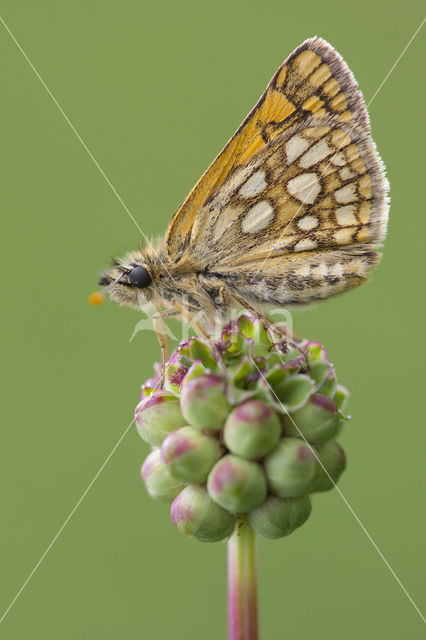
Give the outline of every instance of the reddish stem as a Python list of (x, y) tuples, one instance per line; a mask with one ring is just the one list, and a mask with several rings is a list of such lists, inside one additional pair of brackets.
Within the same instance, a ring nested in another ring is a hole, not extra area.
[(257, 578), (256, 545), (255, 535), (246, 518), (241, 516), (237, 521), (234, 531), (228, 541), (228, 618), (229, 640), (258, 640), (257, 591)]

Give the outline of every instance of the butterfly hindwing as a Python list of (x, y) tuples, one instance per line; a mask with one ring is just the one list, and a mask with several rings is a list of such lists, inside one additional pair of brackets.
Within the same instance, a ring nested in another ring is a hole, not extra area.
[(228, 176), (237, 168), (247, 164), (251, 158), (280, 136), (284, 130), (306, 119), (310, 115), (323, 118), (333, 116), (340, 122), (356, 122), (369, 133), (368, 115), (361, 95), (351, 72), (341, 57), (330, 45), (320, 38), (313, 38), (306, 41), (295, 50), (277, 71), (261, 98), (225, 147), (202, 177), (175, 214), (167, 233), (167, 247), (170, 257), (175, 260), (180, 258), (190, 242), (194, 223), (201, 207), (218, 192)]

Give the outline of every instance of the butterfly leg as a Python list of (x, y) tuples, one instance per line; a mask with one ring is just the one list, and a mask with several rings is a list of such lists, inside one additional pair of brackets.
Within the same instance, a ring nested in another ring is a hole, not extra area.
[(179, 312), (176, 308), (171, 310), (160, 310), (153, 314), (152, 318), (153, 324), (161, 350), (161, 371), (159, 388), (163, 390), (165, 379), (166, 362), (169, 356), (169, 347), (164, 322), (162, 322), (162, 318), (178, 315)]
[(208, 335), (206, 332), (195, 320), (188, 310), (174, 298), (170, 303), (176, 308), (167, 310), (159, 310), (154, 313), (152, 317), (153, 324), (161, 350), (161, 374), (159, 387), (161, 390), (164, 386), (167, 360), (170, 354), (166, 331), (162, 319), (166, 317), (171, 317), (180, 315), (190, 323), (198, 334), (208, 339)]
[(254, 307), (245, 299), (228, 288), (226, 288), (226, 293), (228, 294), (240, 305), (254, 315), (254, 317), (261, 321), (268, 332), (273, 336), (278, 334), (281, 339), (279, 346), (281, 350), (285, 353), (288, 351), (288, 342), (286, 333), (279, 327), (271, 322), (266, 315)]
[(195, 319), (196, 315), (191, 313), (188, 309), (177, 300), (172, 298), (171, 302), (174, 306), (177, 314), (180, 314), (195, 330), (198, 334), (205, 338), (210, 338), (205, 330)]

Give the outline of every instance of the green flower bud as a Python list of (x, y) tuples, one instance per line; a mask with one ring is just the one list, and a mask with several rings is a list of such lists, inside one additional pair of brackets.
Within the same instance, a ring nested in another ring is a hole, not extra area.
[(274, 448), (280, 438), (282, 429), (281, 423), (276, 413), (264, 403), (257, 400), (249, 400), (234, 409), (229, 415), (225, 424), (224, 431), (224, 442), (228, 449), (233, 453), (240, 456), (254, 460), (263, 458), (266, 454)]
[(284, 421), (284, 434), (289, 436), (300, 437), (304, 437), (308, 442), (318, 444), (326, 441), (334, 436), (339, 428), (340, 420), (335, 402), (329, 397), (319, 394), (313, 394), (304, 406), (296, 411), (290, 413), (290, 416), (285, 416)]
[(207, 374), (194, 377), (186, 383), (184, 382), (181, 395), (181, 409), (185, 418), (190, 425), (200, 429), (209, 429), (218, 431), (222, 428), (227, 416), (230, 412), (231, 406), (226, 397), (226, 382), (224, 378), (216, 374)]
[[(316, 448), (316, 452), (320, 461), (323, 466), (317, 461), (317, 467), (311, 490), (313, 492), (323, 492), (332, 489), (346, 467), (346, 457), (343, 448), (334, 440), (330, 440)], [(329, 475), (326, 474), (323, 468), (324, 467)]]
[(304, 496), (292, 498), (281, 498), (273, 496), (269, 496), (264, 503), (249, 513), (248, 517), (249, 523), (257, 534), (263, 537), (273, 539), (287, 536), (304, 523), (308, 518), (311, 512), (311, 502), (309, 496)]
[(188, 484), (205, 482), (210, 471), (215, 463), (221, 455), (222, 451), (218, 440), (212, 437), (205, 435), (193, 427), (185, 426), (169, 434), (163, 442), (161, 449), (161, 456), (163, 461), (167, 466), (171, 475), (175, 478)]
[(288, 343), (276, 330), (267, 331), (262, 321), (247, 312), (225, 325), (215, 337), (194, 337), (181, 343), (166, 363), (164, 389), (158, 390), (162, 371), (159, 363), (154, 369), (154, 376), (142, 386), (141, 401), (135, 412), (137, 428), (142, 438), (156, 448), (144, 463), (142, 473), (148, 492), (155, 498), (169, 501), (173, 499), (172, 518), (176, 525), (187, 534), (201, 540), (220, 540), (231, 532), (237, 515), (248, 515), (253, 528), (261, 535), (272, 538), (286, 536), (306, 520), (310, 512), (309, 493), (329, 490), (345, 467), (344, 452), (334, 440), (346, 419), (345, 413), (348, 391), (337, 383), (335, 370), (322, 344), (305, 340)]
[(147, 490), (150, 496), (156, 499), (168, 502), (172, 502), (183, 488), (186, 486), (172, 477), (167, 467), (161, 459), (161, 453), (159, 449), (155, 449), (148, 455), (143, 464), (141, 470), (141, 475)]
[(203, 542), (213, 542), (221, 540), (228, 536), (232, 531), (235, 525), (235, 516), (234, 516), (214, 502), (203, 487), (197, 486), (188, 486), (177, 497), (174, 501), (171, 507), (171, 518), (176, 527), (187, 535)]
[(272, 491), (281, 497), (297, 497), (303, 495), (309, 491), (316, 471), (316, 462), (315, 457), (308, 445), (297, 439), (285, 437), (281, 439), (276, 448), (265, 458), (264, 463), (267, 480)]
[(216, 463), (209, 476), (207, 485), (210, 496), (221, 506), (228, 511), (235, 514), (248, 512), (263, 502), (267, 494), (267, 483), (262, 469), (257, 463), (249, 461), (229, 453)]
[(147, 442), (153, 446), (159, 446), (170, 432), (186, 424), (185, 420), (181, 413), (179, 399), (178, 397), (166, 391), (158, 391), (153, 393), (139, 403), (135, 410), (135, 418), (137, 430), (140, 436)]

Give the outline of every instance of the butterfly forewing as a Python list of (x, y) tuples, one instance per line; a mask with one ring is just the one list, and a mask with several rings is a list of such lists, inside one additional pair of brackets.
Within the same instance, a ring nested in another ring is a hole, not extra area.
[(367, 243), (378, 246), (384, 234), (387, 218), (386, 185), (381, 164), (373, 144), (364, 130), (356, 125), (344, 125), (331, 118), (320, 120), (308, 118), (306, 122), (287, 130), (255, 155), (249, 163), (235, 170), (209, 203), (200, 209), (193, 226), (190, 249), (209, 266), (231, 266), (293, 252), (337, 248), (352, 244)]
[(206, 278), (222, 284), (245, 300), (278, 304), (303, 303), (337, 294), (363, 282), (378, 259), (377, 251), (386, 232), (387, 218), (387, 185), (383, 167), (372, 140), (366, 107), (352, 74), (341, 57), (323, 40), (316, 38), (304, 42), (279, 68), (262, 97), (231, 140), (200, 180), (176, 214), (169, 229), (167, 240), (169, 255), (178, 262), (184, 255), (199, 265)]
[(227, 178), (236, 168), (244, 165), (257, 153), (282, 134), (285, 129), (305, 120), (308, 115), (314, 115), (321, 118), (333, 115), (341, 122), (358, 122), (365, 130), (369, 131), (368, 115), (362, 98), (352, 74), (344, 61), (330, 45), (320, 38), (313, 38), (305, 42), (295, 50), (277, 71), (263, 95), (238, 130), (199, 181), (174, 216), (167, 235), (167, 246), (170, 257), (175, 260), (179, 258), (185, 250), (190, 240), (193, 225), (201, 206), (220, 188)]

